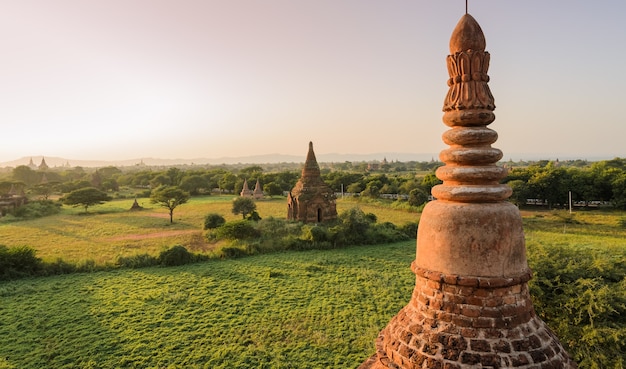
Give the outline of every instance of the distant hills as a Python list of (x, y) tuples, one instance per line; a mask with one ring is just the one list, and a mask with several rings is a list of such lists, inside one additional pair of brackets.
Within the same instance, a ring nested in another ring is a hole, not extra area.
[[(85, 167), (101, 167), (112, 166), (125, 167), (142, 165), (151, 166), (196, 165), (244, 164), (292, 163), (304, 163), (306, 155), (267, 154), (262, 155), (235, 157), (180, 159), (142, 158), (123, 160), (84, 160), (44, 156), (46, 163), (50, 168), (67, 166), (74, 167), (78, 166)], [(360, 162), (381, 161), (385, 159), (389, 161), (429, 161), (433, 159), (437, 159), (438, 155), (432, 154), (390, 153), (354, 154), (340, 154), (336, 153), (322, 154), (316, 154), (317, 162)], [(27, 165), (32, 161), (37, 166), (41, 163), (42, 155), (29, 157), (23, 157), (12, 161), (0, 162), (0, 168)]]
[[(306, 155), (266, 154), (261, 155), (234, 157), (179, 159), (168, 159), (147, 157), (124, 160), (93, 160), (73, 159), (45, 156), (45, 161), (50, 168), (67, 166), (74, 167), (104, 167), (108, 166), (127, 167), (143, 165), (148, 166), (200, 165), (245, 164), (304, 163)], [(385, 159), (390, 162), (395, 161), (406, 162), (410, 161), (427, 162), (438, 159), (438, 153), (413, 153), (383, 152), (382, 153), (360, 154), (342, 154), (338, 153), (316, 154), (317, 162), (324, 163), (359, 162), (379, 162)], [(507, 154), (501, 161), (538, 160), (581, 160), (594, 161), (609, 160), (615, 158), (609, 156), (577, 157), (573, 155), (541, 154)], [(33, 162), (37, 166), (41, 163), (42, 155), (23, 157), (12, 161), (0, 162), (0, 168), (12, 168), (22, 165), (29, 165), (31, 158)]]

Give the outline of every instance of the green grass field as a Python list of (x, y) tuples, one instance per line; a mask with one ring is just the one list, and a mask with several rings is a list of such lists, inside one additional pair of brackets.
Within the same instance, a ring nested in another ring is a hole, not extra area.
[[(172, 268), (116, 269), (102, 272), (27, 279), (0, 283), (0, 369), (69, 368), (353, 368), (374, 352), (374, 341), (378, 333), (409, 300), (416, 279), (408, 268), (415, 255), (415, 240), (389, 245), (364, 246), (322, 251), (294, 251), (252, 256), (233, 260), (214, 260), (198, 264)], [(211, 211), (222, 214), (229, 220), (237, 218), (230, 213), (232, 197), (215, 197), (195, 198), (175, 211), (175, 224), (170, 226), (166, 211), (139, 199), (147, 209), (135, 213), (127, 212), (133, 200), (118, 200), (90, 209), (90, 215), (81, 215), (82, 209), (67, 209), (55, 216), (20, 222), (0, 222), (0, 243), (9, 246), (32, 246), (46, 260), (62, 259), (74, 262), (91, 259), (101, 263), (113, 263), (117, 256), (146, 253), (157, 254), (165, 247), (180, 244), (197, 253), (214, 246), (203, 242), (201, 228), (204, 216)], [(531, 267), (549, 268), (542, 255), (548, 250), (594, 250), (590, 266), (598, 276), (622, 268), (626, 260), (626, 218), (623, 214), (597, 211), (580, 212), (522, 211)], [(608, 307), (595, 300), (589, 310), (575, 310), (567, 305), (552, 307), (553, 311), (576, 311), (595, 316), (597, 326), (605, 318), (617, 329), (597, 333), (599, 338), (620, 340), (626, 332), (622, 319), (596, 309)], [(419, 219), (419, 214), (340, 199), (337, 206), (340, 212), (356, 205), (377, 215), (379, 222), (389, 221), (399, 224)], [(577, 345), (594, 346), (584, 337), (596, 331), (576, 331), (566, 319), (552, 325), (571, 347)], [(285, 217), (285, 199), (258, 201), (260, 216)], [(599, 296), (591, 293), (602, 288), (590, 288), (579, 298)], [(613, 286), (619, 295), (626, 285), (617, 281)], [(570, 261), (557, 259), (558, 265), (571, 265)]]
[(409, 268), (415, 252), (414, 241), (391, 245), (359, 247), (328, 251), (293, 252), (263, 255), (236, 260), (213, 261), (182, 267), (100, 272), (24, 280), (0, 283), (0, 368), (323, 368), (353, 368), (373, 353), (375, 336), (410, 298), (415, 279)]
[[(63, 207), (61, 214), (32, 220), (13, 222), (0, 222), (0, 244), (10, 247), (17, 246), (28, 246), (37, 250), (37, 255), (47, 261), (53, 261), (59, 258), (69, 262), (78, 263), (93, 260), (97, 264), (114, 263), (118, 257), (145, 253), (156, 255), (165, 248), (175, 245), (182, 245), (192, 252), (201, 253), (209, 251), (216, 246), (204, 241), (202, 228), (205, 216), (212, 212), (220, 214), (228, 220), (239, 219), (231, 213), (233, 196), (193, 197), (189, 203), (178, 206), (174, 212), (174, 224), (169, 223), (167, 209), (158, 207), (147, 199), (137, 200), (145, 210), (134, 212), (128, 211), (134, 200), (118, 200), (92, 207), (86, 215), (82, 208)], [(416, 222), (419, 218), (418, 214), (367, 204), (358, 204), (363, 211), (377, 214), (379, 222), (389, 221), (400, 225), (410, 221)], [(257, 201), (257, 208), (261, 217), (285, 218), (287, 209), (285, 197)], [(355, 202), (338, 200), (338, 213), (357, 205)]]

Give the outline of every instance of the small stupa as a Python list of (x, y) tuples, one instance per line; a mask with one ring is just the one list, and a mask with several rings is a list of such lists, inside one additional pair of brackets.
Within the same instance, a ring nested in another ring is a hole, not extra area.
[(422, 214), (418, 230), (416, 260), (411, 264), (416, 277), (416, 284), (410, 301), (380, 333), (376, 342), (376, 353), (361, 365), (360, 369), (403, 368), (434, 368), (449, 369), (482, 368), (577, 368), (554, 334), (535, 313), (527, 284), (532, 275), (527, 264), (522, 220), (518, 209), (507, 200), (513, 190), (499, 182), (507, 175), (507, 169), (496, 165), (503, 153), (490, 145), (497, 140), (497, 132), (486, 127), (495, 120), (494, 99), (487, 84), (490, 55), (485, 50), (486, 42), (480, 26), (472, 16), (465, 14), (456, 26), (450, 41), (450, 54), (447, 58), (449, 90), (444, 103), (444, 123), (451, 128), (443, 134), (443, 141), (451, 147), (440, 152), (440, 160), (446, 164), (437, 170), (436, 176), (444, 182), (431, 190), (436, 200), (428, 203)]
[(309, 148), (302, 172), (301, 177), (288, 195), (288, 212), (287, 219), (299, 221), (306, 223), (319, 223), (333, 220), (337, 218), (336, 203), (336, 197), (334, 191), (322, 180), (320, 169), (313, 150), (313, 143), (309, 141)]
[(31, 156), (28, 166), (29, 168), (34, 170), (37, 169), (37, 165), (35, 164), (34, 163), (32, 158)]
[(260, 180), (258, 179), (257, 179), (254, 190), (253, 191), (253, 196), (255, 200), (258, 200), (263, 198), (264, 196), (264, 194), (260, 184)]
[(244, 181), (240, 195), (242, 197), (252, 197), (253, 195), (253, 191), (251, 190), (250, 189), (247, 182), (247, 179), (244, 179)]
[(143, 209), (143, 207), (139, 205), (139, 204), (136, 197), (130, 209), (128, 210), (134, 211), (138, 211)]
[(48, 170), (49, 168), (49, 167), (46, 162), (44, 157), (43, 156), (40, 165), (38, 167), (39, 170)]

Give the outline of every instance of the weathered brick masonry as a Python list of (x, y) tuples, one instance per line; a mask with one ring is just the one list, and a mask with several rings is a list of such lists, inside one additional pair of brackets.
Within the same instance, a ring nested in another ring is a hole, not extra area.
[(562, 368), (572, 364), (560, 346), (556, 337), (534, 313), (526, 282), (531, 278), (529, 274), (513, 278), (471, 278), (455, 275), (446, 275), (417, 268), (413, 265), (416, 276), (416, 285), (411, 301), (389, 324), (381, 333), (376, 343), (377, 350), (376, 361), (391, 368), (394, 362), (401, 368), (427, 368), (458, 369), (467, 367), (518, 368)]

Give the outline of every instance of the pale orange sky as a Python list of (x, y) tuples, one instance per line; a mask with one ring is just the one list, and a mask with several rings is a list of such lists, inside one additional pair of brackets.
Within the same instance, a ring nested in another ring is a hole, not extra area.
[[(465, 10), (465, 1), (403, 0), (227, 0), (105, 0), (97, 1), (67, 0), (0, 1), (0, 116), (4, 139), (0, 144), (0, 163), (26, 156), (61, 156), (69, 159), (206, 158), (278, 153), (304, 156), (309, 140), (314, 142), (317, 153), (367, 153), (392, 152), (437, 154), (445, 147), (440, 137), (446, 128), (441, 121), (441, 105), (447, 89), (445, 59), (452, 30)], [(503, 150), (505, 159), (527, 156), (587, 158), (625, 156), (626, 127), (621, 109), (626, 96), (624, 62), (626, 3), (617, 0), (596, 2), (553, 0), (508, 1), (470, 0), (469, 10), (482, 26), (491, 55), (490, 86), (496, 100), (496, 122), (490, 126), (501, 136), (493, 146)]]

